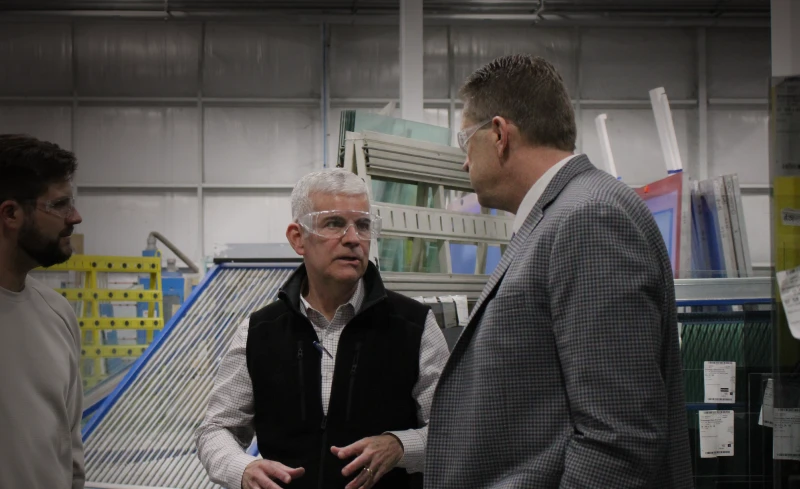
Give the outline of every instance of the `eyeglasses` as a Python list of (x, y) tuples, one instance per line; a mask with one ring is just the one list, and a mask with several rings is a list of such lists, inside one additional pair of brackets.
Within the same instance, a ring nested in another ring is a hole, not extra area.
[(480, 129), (484, 126), (491, 122), (492, 122), (493, 118), (491, 118), (486, 120), (462, 130), (457, 133), (457, 137), (458, 143), (463, 152), (467, 154), (467, 144), (470, 138)]
[(44, 202), (42, 207), (36, 207), (41, 210), (52, 215), (66, 219), (72, 216), (76, 211), (76, 200), (72, 197), (63, 197), (60, 198)]
[(309, 213), (300, 217), (297, 222), (309, 232), (326, 239), (340, 239), (349, 231), (350, 227), (354, 228), (359, 239), (368, 240), (379, 237), (381, 229), (381, 217), (368, 212), (358, 211), (330, 210)]

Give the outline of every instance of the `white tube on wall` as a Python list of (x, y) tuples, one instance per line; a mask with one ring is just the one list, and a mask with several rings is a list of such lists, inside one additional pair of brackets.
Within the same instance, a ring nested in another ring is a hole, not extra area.
[(607, 118), (607, 114), (604, 113), (599, 115), (595, 118), (595, 122), (602, 151), (602, 155), (607, 172), (616, 178), (620, 178), (616, 168), (610, 145), (610, 140), (608, 134), (606, 123)]
[(651, 103), (655, 118), (666, 166), (667, 172), (682, 171), (683, 166), (679, 151), (669, 104), (668, 98), (663, 87), (659, 87), (649, 91)]

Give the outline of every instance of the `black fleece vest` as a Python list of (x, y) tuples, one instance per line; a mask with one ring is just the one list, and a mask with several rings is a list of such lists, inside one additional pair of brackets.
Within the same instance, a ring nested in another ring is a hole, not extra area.
[[(344, 447), (365, 437), (379, 435), (385, 432), (418, 428), (416, 404), (412, 391), (418, 377), (421, 338), (429, 308), (414, 300), (384, 289), (376, 268), (371, 263), (364, 277), (365, 297), (361, 309), (345, 328), (339, 341), (327, 416), (323, 415), (321, 395), (321, 354), (312, 343), (319, 340), (310, 322), (299, 310), (300, 289), (306, 275), (304, 265), (293, 274), (279, 293), (279, 300), (251, 315), (247, 346), (247, 364), (253, 387), (255, 407), (254, 421), (259, 450), (264, 459), (278, 461), (290, 467), (305, 467), (305, 475), (286, 486), (292, 489), (319, 488), (343, 488), (351, 479), (341, 476), (341, 471), (351, 460), (340, 460), (331, 454), (330, 446)], [(408, 474), (405, 469), (394, 468), (373, 487), (377, 489), (422, 488), (421, 474)]]

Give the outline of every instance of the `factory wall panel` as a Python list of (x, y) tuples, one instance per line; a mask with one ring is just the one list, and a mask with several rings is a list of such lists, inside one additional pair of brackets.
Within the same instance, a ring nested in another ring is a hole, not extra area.
[[(146, 241), (151, 230), (160, 232), (193, 260), (199, 260), (198, 231), (198, 200), (192, 189), (186, 192), (140, 191), (134, 192), (98, 191), (85, 189), (80, 192), (78, 206), (84, 221), (75, 230), (85, 235), (85, 254), (139, 256), (146, 247)], [(159, 246), (166, 262), (167, 258), (175, 256), (165, 247)], [(182, 262), (178, 259), (178, 265), (182, 267)]]
[(192, 97), (196, 95), (199, 85), (198, 79), (201, 26), (193, 23), (94, 21), (90, 22), (79, 22), (75, 24), (75, 45), (77, 92), (83, 96), (125, 96)]
[(577, 41), (576, 31), (572, 29), (552, 28), (506, 27), (501, 26), (485, 27), (462, 26), (452, 28), (454, 64), (454, 89), (457, 91), (470, 74), (497, 57), (515, 53), (524, 53), (541, 56), (555, 65), (573, 97), (577, 95), (577, 75), (575, 62)]
[(356, 97), (361, 98), (399, 98), (399, 29), (395, 26), (373, 26), (369, 25), (359, 26), (335, 25), (331, 27), (330, 67), (330, 94), (332, 98)]
[(322, 168), (322, 158), (321, 145), (322, 139), (319, 109), (313, 108), (212, 107), (206, 109), (204, 134), (205, 150), (204, 171), (205, 181), (211, 183), (246, 184), (293, 184), (303, 175), (311, 171)]
[(45, 140), (51, 141), (67, 149), (71, 149), (71, 108), (67, 106), (29, 105), (0, 105), (0, 134), (7, 133), (18, 133), (27, 134)]
[(765, 99), (768, 95), (769, 82), (771, 75), (771, 42), (769, 29), (724, 29), (715, 28), (707, 30), (708, 88), (710, 98), (754, 98)]
[[(399, 32), (396, 25), (328, 25), (327, 79), (323, 67), (322, 25), (215, 21), (179, 22), (75, 19), (71, 21), (2, 22), (0, 30), (0, 132), (25, 132), (75, 150), (81, 163), (78, 178), (80, 208), (86, 218), (80, 229), (95, 252), (138, 255), (149, 226), (174, 226), (190, 254), (198, 261), (212, 256), (214, 243), (283, 240), (288, 213), (288, 191), (266, 188), (292, 186), (302, 174), (322, 167), (326, 150), (328, 165), (336, 164), (340, 111), (352, 107), (375, 112), (399, 98)], [(754, 263), (769, 263), (768, 221), (762, 217), (768, 208), (767, 92), (770, 58), (769, 29), (705, 28), (706, 71), (702, 74), (702, 31), (692, 28), (547, 27), (540, 25), (426, 25), (424, 33), (424, 121), (447, 128), (449, 107), (454, 107), (452, 135), (461, 127), (461, 102), (447, 100), (473, 71), (498, 56), (519, 51), (543, 56), (553, 62), (568, 86), (576, 108), (578, 128), (577, 150), (587, 153), (598, 166), (602, 165), (593, 117), (605, 112), (614, 157), (625, 181), (635, 186), (663, 176), (663, 158), (648, 97), (649, 89), (664, 86), (670, 102), (683, 165), (693, 177), (702, 169), (704, 147), (708, 175), (737, 172), (747, 190), (744, 201)], [(703, 138), (698, 102), (705, 73), (708, 102), (707, 134)], [(112, 197), (126, 205), (125, 219), (113, 219)], [(143, 186), (138, 189), (97, 189), (104, 186)], [(264, 206), (277, 206), (278, 212), (265, 217)], [(152, 202), (172, 202), (159, 210), (151, 209)], [(142, 210), (139, 221), (127, 213)], [(321, 99), (326, 82), (328, 103)], [(177, 192), (168, 186), (190, 186)]]
[(718, 175), (730, 173), (738, 173), (741, 184), (760, 184), (765, 185), (769, 183), (768, 115), (767, 111), (754, 109), (716, 108), (709, 111), (709, 175)]
[(203, 97), (261, 97), (318, 98), (321, 92), (322, 74), (322, 35), (320, 26), (305, 26), (242, 24), (234, 24), (213, 22), (207, 25), (205, 34), (203, 76)]
[(447, 27), (441, 26), (425, 26), (423, 34), (423, 90), (425, 98), (434, 99), (445, 99), (449, 97), (449, 91), (448, 82), (449, 78), (448, 67), (448, 50)]
[(78, 178), (78, 183), (111, 184), (138, 184), (199, 183), (199, 132), (197, 119), (198, 115), (196, 107), (139, 107), (79, 106), (75, 122), (76, 138), (76, 152), (80, 159), (81, 168)]
[(72, 91), (72, 52), (71, 29), (68, 23), (44, 22), (46, 23), (3, 23), (0, 28), (0, 96), (24, 96), (28, 95), (47, 96), (71, 95)]
[(696, 33), (691, 29), (627, 29), (589, 28), (581, 31), (581, 49), (579, 62), (581, 71), (581, 99), (614, 100), (649, 99), (649, 90), (662, 86), (671, 100), (697, 98)]
[(291, 221), (290, 193), (286, 191), (265, 191), (229, 192), (216, 192), (206, 195), (204, 202), (204, 212), (209, 223), (214, 223), (206, 227), (204, 246), (208, 253), (213, 253), (216, 248), (233, 243), (287, 243), (285, 233), (288, 225)]

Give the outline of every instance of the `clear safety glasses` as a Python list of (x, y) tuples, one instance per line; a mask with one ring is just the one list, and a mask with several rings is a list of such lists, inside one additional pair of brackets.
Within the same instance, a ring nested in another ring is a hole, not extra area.
[(364, 240), (370, 240), (379, 236), (381, 229), (381, 217), (368, 212), (358, 211), (329, 210), (309, 213), (298, 218), (298, 223), (309, 232), (327, 239), (340, 239), (353, 227), (359, 239)]

